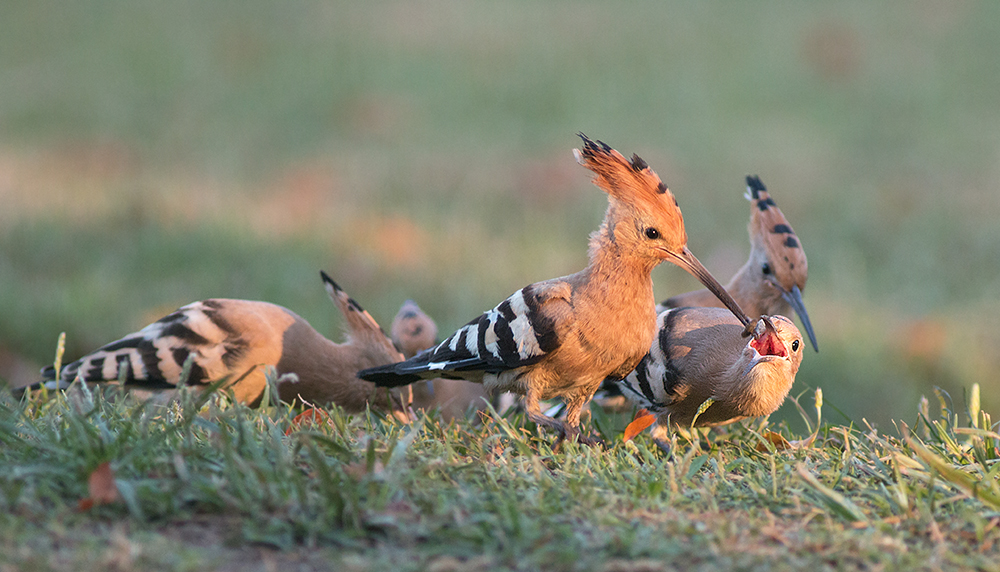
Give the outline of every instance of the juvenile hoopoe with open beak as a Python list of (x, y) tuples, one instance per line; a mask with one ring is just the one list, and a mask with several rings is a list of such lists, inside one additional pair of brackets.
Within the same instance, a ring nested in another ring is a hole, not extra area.
[[(574, 151), (577, 161), (595, 173), (592, 181), (609, 195), (609, 205), (600, 229), (590, 236), (589, 265), (579, 273), (526, 286), (487, 312), (469, 322), (437, 346), (403, 362), (361, 371), (358, 375), (381, 386), (398, 386), (433, 377), (455, 377), (483, 383), (489, 392), (509, 391), (523, 395), (527, 416), (532, 422), (558, 430), (561, 438), (578, 438), (581, 410), (605, 378), (620, 379), (632, 371), (647, 352), (654, 337), (656, 315), (650, 271), (666, 259), (693, 274), (718, 296), (750, 330), (752, 323), (724, 289), (688, 249), (682, 214), (673, 195), (643, 160), (634, 154), (630, 161), (605, 144), (580, 134), (583, 149)], [(542, 414), (539, 400), (559, 396), (568, 404), (564, 423)]]
[[(766, 188), (757, 176), (746, 176), (747, 190), (745, 196), (751, 203), (751, 214), (748, 228), (751, 250), (748, 260), (731, 279), (725, 288), (753, 320), (764, 315), (789, 315), (790, 308), (798, 315), (814, 349), (819, 350), (811, 324), (802, 300), (802, 294), (808, 275), (807, 259), (800, 241), (787, 220), (768, 193)], [(657, 307), (657, 311), (688, 306), (708, 306), (721, 307), (718, 298), (711, 292), (703, 289), (674, 296), (664, 301)]]
[(336, 403), (351, 412), (361, 412), (370, 401), (377, 407), (389, 407), (390, 399), (384, 390), (377, 393), (374, 384), (356, 378), (357, 369), (403, 360), (402, 356), (376, 322), (327, 275), (320, 272), (327, 291), (347, 320), (348, 342), (339, 345), (325, 338), (303, 319), (286, 308), (266, 302), (226, 299), (209, 299), (187, 305), (136, 332), (109, 344), (63, 367), (58, 378), (52, 365), (41, 371), (49, 388), (65, 388), (78, 377), (85, 382), (112, 382), (122, 378), (128, 388), (148, 390), (171, 390), (183, 383), (182, 374), (186, 363), (190, 361), (187, 385), (201, 388), (225, 379), (237, 400), (252, 405), (258, 404), (266, 384), (265, 366), (274, 366), (279, 374), (295, 373), (299, 382), (282, 382), (279, 387), (280, 398), (291, 401), (300, 396), (313, 405)]
[[(464, 416), (470, 409), (483, 410), (489, 397), (483, 385), (460, 379), (436, 378), (413, 384), (413, 406), (414, 410), (436, 408), (440, 411), (441, 418), (446, 421)], [(423, 312), (415, 302), (407, 300), (400, 309), (393, 321), (390, 331), (391, 339), (407, 359), (436, 344), (437, 326), (433, 319)]]
[[(658, 333), (646, 356), (618, 385), (624, 395), (656, 417), (657, 423), (664, 428), (670, 423), (681, 427), (698, 426), (716, 426), (751, 417), (768, 415), (777, 409), (790, 390), (802, 359), (802, 336), (793, 322), (782, 316), (761, 316), (756, 323), (754, 334), (749, 340), (742, 335), (744, 327), (726, 309), (707, 307), (684, 307), (663, 312), (657, 318)], [(702, 413), (696, 413), (708, 399), (714, 400)]]

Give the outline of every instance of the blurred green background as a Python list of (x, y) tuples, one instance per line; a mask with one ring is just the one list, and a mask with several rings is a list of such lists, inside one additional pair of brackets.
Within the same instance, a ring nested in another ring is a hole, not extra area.
[[(59, 331), (68, 333), (68, 358), (77, 357), (191, 301), (211, 297), (260, 299), (286, 305), (335, 338), (341, 323), (318, 278), (323, 267), (385, 326), (405, 298), (413, 298), (449, 332), (526, 283), (578, 271), (586, 262), (587, 236), (600, 222), (606, 201), (570, 155), (579, 130), (646, 159), (675, 192), (686, 217), (691, 249), (725, 283), (748, 253), (743, 176), (758, 173), (796, 230), (808, 253), (811, 273), (805, 296), (822, 352), (807, 352), (792, 394), (822, 386), (828, 404), (889, 430), (890, 419), (914, 420), (919, 396), (940, 385), (961, 405), (963, 389), (980, 382), (986, 409), (1000, 415), (1000, 3), (983, 1), (675, 2), (512, 1), (320, 2), (86, 0), (72, 3), (37, 1), (0, 3), (0, 377), (17, 383), (34, 379), (37, 366), (51, 360)], [(658, 299), (699, 287), (692, 277), (665, 263), (653, 273)], [(779, 415), (797, 419), (793, 405), (785, 404)]]

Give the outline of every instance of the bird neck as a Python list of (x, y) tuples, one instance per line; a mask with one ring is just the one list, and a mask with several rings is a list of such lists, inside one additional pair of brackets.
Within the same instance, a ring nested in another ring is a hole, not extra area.
[(651, 271), (661, 261), (638, 255), (615, 239), (613, 224), (606, 220), (598, 230), (591, 235), (589, 249), (589, 264), (585, 271), (591, 283), (605, 284), (614, 289), (644, 291), (648, 289), (650, 301), (653, 301)]
[(633, 327), (649, 322), (650, 336), (655, 328), (655, 303), (651, 272), (657, 261), (637, 256), (612, 239), (613, 231), (609, 232), (606, 224), (592, 235), (590, 245), (590, 260), (587, 268), (579, 273), (574, 289), (574, 299), (588, 299), (607, 316), (610, 311), (619, 319)]
[(779, 290), (765, 280), (761, 272), (761, 267), (765, 258), (758, 259), (752, 252), (747, 262), (743, 265), (726, 285), (725, 288), (744, 310), (750, 318), (756, 320), (762, 315), (786, 314), (789, 309), (783, 299)]
[(787, 394), (794, 376), (783, 375), (784, 369), (779, 363), (774, 361), (760, 362), (754, 361), (744, 354), (743, 358), (737, 361), (731, 369), (727, 378), (735, 381), (727, 389), (728, 399), (739, 406), (741, 413), (748, 416), (757, 416), (766, 415), (776, 410)]

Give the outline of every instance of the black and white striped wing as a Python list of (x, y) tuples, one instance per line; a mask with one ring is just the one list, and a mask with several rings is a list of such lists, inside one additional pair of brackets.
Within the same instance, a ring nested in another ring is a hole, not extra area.
[(616, 383), (621, 393), (638, 405), (653, 413), (663, 412), (678, 396), (677, 392), (681, 383), (681, 375), (672, 358), (671, 339), (676, 321), (687, 308), (679, 308), (660, 313), (657, 319), (658, 334), (648, 353), (644, 356), (635, 369), (624, 378)]
[[(104, 346), (63, 368), (58, 385), (64, 387), (78, 377), (87, 382), (115, 381), (121, 376), (126, 383), (148, 389), (169, 389), (177, 387), (186, 361), (193, 356), (187, 385), (206, 384), (221, 378), (246, 350), (247, 344), (224, 317), (223, 302), (218, 300), (207, 300), (187, 305), (134, 333)], [(41, 371), (44, 377), (55, 381), (56, 374), (51, 366)]]
[(559, 347), (560, 343), (557, 327), (559, 319), (570, 314), (570, 286), (563, 282), (532, 284), (513, 294), (496, 307), (468, 323), (439, 344), (405, 361), (358, 372), (359, 376), (383, 386), (404, 385), (422, 379), (438, 377), (475, 378), (484, 373), (493, 374), (534, 364)]

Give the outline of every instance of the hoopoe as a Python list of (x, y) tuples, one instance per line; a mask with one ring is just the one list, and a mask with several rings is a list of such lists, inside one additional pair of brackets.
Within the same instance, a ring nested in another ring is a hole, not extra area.
[[(453, 377), (482, 383), (490, 393), (509, 391), (523, 395), (527, 417), (536, 424), (558, 430), (560, 440), (579, 438), (580, 411), (606, 377), (620, 379), (632, 371), (647, 352), (654, 336), (656, 315), (650, 271), (666, 259), (689, 271), (718, 296), (748, 328), (754, 326), (727, 292), (689, 250), (682, 215), (674, 196), (644, 161), (635, 154), (630, 161), (609, 146), (580, 134), (583, 150), (573, 150), (578, 162), (594, 172), (593, 182), (608, 194), (609, 205), (600, 229), (590, 236), (589, 265), (578, 273), (533, 284), (522, 288), (491, 310), (472, 320), (438, 345), (406, 361), (359, 372), (359, 376), (382, 386), (399, 386), (434, 377)], [(568, 403), (564, 422), (542, 415), (539, 400), (560, 396)]]
[(390, 328), (390, 334), (393, 344), (402, 354), (405, 360), (412, 357), (418, 353), (433, 346), (437, 343), (437, 337), (438, 329), (436, 323), (412, 300), (406, 300), (402, 305), (394, 318)]
[[(413, 384), (413, 409), (422, 409), (437, 408), (443, 420), (447, 421), (451, 419), (463, 417), (470, 409), (483, 410), (489, 397), (483, 385), (460, 379), (436, 378)], [(390, 332), (393, 342), (402, 352), (407, 359), (436, 344), (437, 326), (433, 319), (423, 312), (415, 302), (407, 300), (400, 309), (393, 321)]]
[(189, 304), (138, 331), (109, 344), (63, 367), (57, 378), (53, 365), (42, 369), (48, 388), (64, 388), (78, 378), (85, 382), (111, 382), (122, 378), (128, 388), (150, 390), (172, 390), (185, 382), (181, 375), (188, 362), (187, 386), (204, 387), (226, 378), (236, 400), (252, 405), (259, 404), (266, 383), (265, 366), (274, 366), (278, 374), (295, 373), (299, 382), (284, 382), (279, 385), (280, 397), (288, 401), (298, 398), (317, 405), (336, 403), (351, 412), (362, 412), (370, 401), (374, 406), (389, 408), (391, 399), (384, 391), (377, 391), (372, 383), (357, 379), (357, 369), (403, 360), (402, 356), (376, 322), (325, 273), (320, 272), (327, 292), (346, 318), (349, 333), (346, 343), (338, 344), (325, 338), (303, 319), (284, 307), (265, 302), (228, 299), (209, 299)]
[[(808, 275), (807, 260), (801, 242), (783, 214), (769, 195), (765, 186), (757, 176), (746, 176), (747, 191), (745, 196), (751, 203), (751, 213), (748, 229), (751, 246), (749, 259), (732, 278), (725, 288), (753, 320), (764, 315), (790, 315), (789, 310), (794, 310), (799, 317), (814, 349), (819, 350), (811, 324), (802, 300), (802, 294)], [(718, 298), (705, 289), (672, 296), (657, 306), (657, 311), (688, 306), (708, 306), (721, 307)]]
[[(742, 336), (743, 326), (725, 309), (706, 307), (685, 307), (664, 311), (657, 317), (658, 334), (648, 353), (633, 371), (617, 383), (624, 395), (656, 417), (659, 426), (666, 428), (669, 423), (680, 427), (720, 425), (751, 417), (768, 415), (777, 409), (790, 390), (802, 359), (803, 345), (801, 333), (792, 321), (782, 316), (761, 316), (756, 323), (754, 336), (748, 340)], [(698, 415), (698, 409), (710, 399), (712, 403)]]

